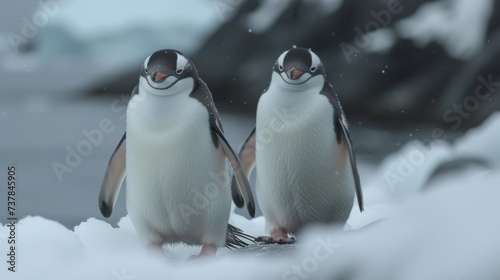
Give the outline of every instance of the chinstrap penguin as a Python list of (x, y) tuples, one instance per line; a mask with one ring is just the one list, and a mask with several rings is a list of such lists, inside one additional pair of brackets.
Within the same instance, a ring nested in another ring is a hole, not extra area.
[(167, 49), (158, 51), (146, 58), (140, 72), (139, 84), (133, 91), (128, 105), (126, 131), (111, 157), (102, 183), (99, 201), (101, 213), (106, 217), (110, 216), (122, 183), (125, 177), (127, 181), (126, 196), (127, 212), (139, 236), (145, 241), (155, 246), (164, 244), (181, 242), (192, 245), (203, 245), (199, 256), (215, 255), (218, 246), (236, 247), (245, 246), (250, 237), (237, 228), (228, 224), (231, 204), (231, 190), (229, 185), (227, 159), (234, 171), (238, 186), (233, 189), (233, 197), (237, 200), (240, 208), (242, 200), (246, 202), (249, 213), (253, 217), (255, 213), (254, 201), (248, 181), (240, 162), (225, 138), (220, 119), (207, 85), (200, 79), (194, 64), (179, 51)]
[[(266, 221), (266, 230), (271, 236), (261, 236), (257, 240), (271, 243), (290, 243), (295, 240), (288, 234), (295, 234), (306, 225), (316, 223), (345, 223), (350, 214), (356, 194), (360, 211), (363, 211), (363, 196), (355, 156), (346, 118), (336, 94), (326, 79), (324, 66), (317, 55), (309, 49), (295, 47), (282, 53), (273, 66), (270, 84), (259, 99), (257, 111), (256, 126), (245, 142), (239, 154), (240, 159), (248, 177), (256, 164), (257, 176), (256, 197)], [(237, 190), (237, 181), (233, 178), (232, 188)], [(237, 205), (242, 206), (244, 201), (236, 199)]]

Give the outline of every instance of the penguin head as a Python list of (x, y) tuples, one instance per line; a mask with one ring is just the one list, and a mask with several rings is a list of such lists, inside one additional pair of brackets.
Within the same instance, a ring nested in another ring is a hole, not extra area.
[(148, 93), (161, 96), (172, 95), (184, 91), (192, 89), (195, 80), (198, 76), (197, 71), (192, 62), (179, 51), (171, 49), (163, 49), (155, 52), (146, 58), (141, 68), (139, 85), (140, 89)]
[(307, 86), (309, 80), (319, 76), (324, 78), (325, 74), (324, 66), (318, 56), (309, 49), (295, 47), (282, 53), (273, 66), (273, 82), (279, 83), (288, 87), (287, 85), (303, 85)]

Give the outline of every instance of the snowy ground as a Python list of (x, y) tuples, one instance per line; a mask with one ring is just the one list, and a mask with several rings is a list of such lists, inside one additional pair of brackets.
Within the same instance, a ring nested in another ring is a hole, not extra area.
[[(180, 245), (165, 246), (163, 254), (149, 251), (140, 243), (128, 218), (124, 217), (115, 228), (106, 222), (91, 218), (70, 230), (56, 222), (40, 217), (26, 217), (17, 224), (16, 273), (7, 271), (7, 238), (10, 233), (6, 224), (0, 230), (0, 243), (4, 261), (0, 262), (0, 279), (197, 279), (201, 278), (216, 279), (448, 279), (498, 279), (500, 275), (498, 263), (500, 256), (500, 221), (497, 216), (500, 210), (497, 200), (500, 195), (500, 149), (496, 146), (500, 124), (500, 113), (496, 113), (478, 129), (472, 130), (452, 145), (443, 142), (435, 143), (428, 148), (416, 142), (410, 142), (398, 152), (387, 157), (370, 177), (364, 179), (366, 209), (364, 213), (354, 209), (345, 230), (338, 226), (311, 227), (301, 236), (298, 246), (256, 246), (238, 251), (220, 250), (216, 260), (184, 262), (188, 256), (197, 252), (199, 248)], [(263, 217), (249, 220), (233, 213), (230, 222), (256, 236), (263, 233)], [(461, 169), (445, 168), (455, 164), (458, 160), (472, 164), (461, 164)]]
[[(69, 4), (39, 32), (39, 56), (13, 54), (10, 46), (4, 39), (0, 43), (0, 98), (0, 120), (3, 133), (0, 139), (2, 149), (0, 183), (4, 187), (6, 164), (15, 164), (18, 168), (18, 216), (42, 215), (25, 217), (16, 226), (16, 273), (8, 271), (10, 228), (5, 224), (0, 227), (0, 279), (199, 279), (443, 279), (500, 279), (499, 205), (496, 200), (500, 195), (500, 150), (497, 146), (500, 126), (500, 114), (493, 115), (481, 128), (472, 131), (452, 144), (434, 139), (429, 148), (418, 141), (408, 143), (374, 167), (361, 160), (360, 165), (366, 203), (364, 214), (354, 209), (345, 230), (338, 226), (315, 227), (307, 230), (295, 246), (256, 246), (236, 251), (221, 249), (215, 260), (189, 263), (184, 260), (200, 248), (180, 245), (166, 246), (162, 255), (149, 251), (140, 243), (127, 216), (116, 222), (125, 212), (122, 194), (112, 219), (102, 222), (97, 205), (98, 186), (108, 157), (124, 129), (122, 100), (73, 100), (70, 93), (97, 81), (119, 75), (119, 70), (135, 65), (157, 45), (170, 45), (192, 54), (207, 35), (224, 21), (215, 3), (237, 3), (241, 1), (176, 1), (176, 5), (184, 5), (198, 16), (192, 17), (174, 11), (168, 2), (152, 0), (141, 10), (123, 8), (117, 0), (102, 3), (100, 12), (123, 17), (104, 21), (89, 21), (85, 7), (95, 7), (87, 1), (75, 1)], [(426, 4), (413, 16), (396, 24), (396, 33), (423, 46), (434, 40), (443, 45), (451, 56), (465, 59), (479, 50), (493, 0), (470, 1), (452, 0)], [(68, 146), (73, 149), (87, 139), (82, 132), (96, 129), (104, 118), (111, 120), (115, 128), (92, 147), (93, 151), (59, 181), (51, 165), (55, 160), (64, 164)], [(235, 147), (244, 140), (253, 125), (252, 119), (222, 115), (229, 140)], [(253, 235), (263, 234), (263, 217), (251, 220), (234, 213), (230, 222)], [(157, 7), (147, 25), (126, 32), (120, 28), (127, 22), (134, 26), (151, 6)], [(164, 12), (168, 12), (179, 26), (190, 27), (164, 29)], [(82, 48), (64, 48), (82, 51), (93, 60), (78, 53), (58, 53), (65, 45), (73, 42)], [(18, 29), (22, 15), (31, 18), (33, 11), (24, 11), (11, 22)], [(0, 206), (4, 207), (6, 191), (2, 186)], [(381, 136), (381, 130), (364, 135), (374, 142), (371, 135)], [(265, 30), (267, 24), (254, 19), (253, 23)], [(87, 220), (74, 227), (64, 227), (82, 220)], [(62, 26), (67, 27), (68, 32), (55, 32)], [(109, 40), (99, 43), (101, 39), (109, 36)], [(5, 209), (0, 214), (4, 222)], [(258, 26), (251, 26), (258, 33)]]

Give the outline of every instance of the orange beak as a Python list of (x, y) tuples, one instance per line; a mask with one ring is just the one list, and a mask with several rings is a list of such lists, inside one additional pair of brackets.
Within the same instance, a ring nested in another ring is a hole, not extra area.
[(294, 67), (293, 67), (286, 71), (287, 76), (292, 80), (295, 80), (301, 77), (304, 73), (304, 71), (296, 68)]
[(167, 73), (158, 72), (152, 77), (153, 79), (153, 81), (157, 83), (164, 80), (165, 78), (169, 76)]

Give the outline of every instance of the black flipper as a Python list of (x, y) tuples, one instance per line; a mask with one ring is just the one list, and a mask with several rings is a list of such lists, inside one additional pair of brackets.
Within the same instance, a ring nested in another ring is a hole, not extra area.
[(125, 154), (126, 156), (126, 132), (124, 134), (114, 151), (109, 161), (101, 187), (99, 198), (99, 207), (102, 214), (106, 218), (110, 217), (116, 201), (118, 195), (125, 177), (126, 165)]
[(354, 181), (356, 194), (360, 211), (363, 212), (364, 208), (363, 195), (358, 171), (356, 161), (353, 144), (350, 135), (346, 118), (340, 103), (336, 94), (332, 87), (329, 83), (325, 82), (324, 86), (321, 93), (327, 97), (333, 107), (334, 111), (334, 126), (336, 137), (336, 141), (340, 144), (342, 140), (345, 141), (348, 150), (353, 179)]
[(255, 203), (248, 179), (245, 173), (240, 161), (224, 136), (223, 130), (219, 115), (213, 101), (212, 96), (206, 84), (199, 78), (194, 89), (190, 96), (196, 99), (205, 106), (209, 114), (209, 124), (211, 128), (213, 142), (216, 147), (222, 146), (225, 154), (230, 163), (239, 186), (239, 193), (235, 194), (233, 191), (233, 199), (237, 198), (234, 203), (242, 206), (241, 197), (246, 201), (248, 211), (251, 217), (255, 217)]
[[(256, 139), (255, 131), (256, 132), (255, 126), (254, 128), (246, 140), (240, 151), (238, 155), (245, 172), (248, 179), (255, 165)], [(237, 207), (241, 208), (244, 204), (244, 202), (240, 192), (239, 191), (237, 182), (236, 177), (232, 177), (231, 187), (234, 201)]]
[[(122, 137), (110, 158), (101, 187), (99, 198), (99, 207), (103, 216), (107, 218), (111, 216), (115, 203), (125, 177), (126, 165), (126, 161), (125, 157), (126, 153), (126, 132)], [(132, 98), (136, 94), (138, 94), (138, 86), (135, 86), (131, 94)]]

